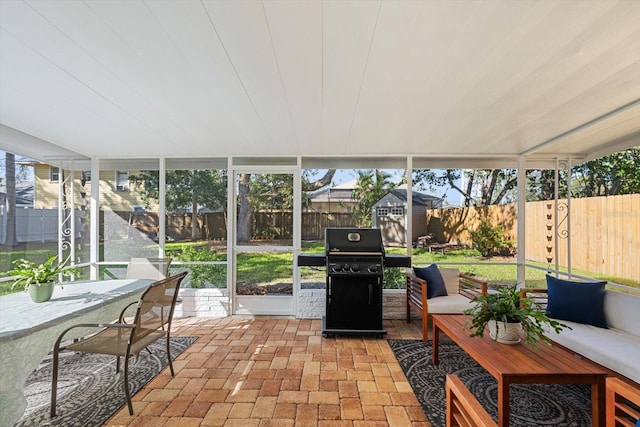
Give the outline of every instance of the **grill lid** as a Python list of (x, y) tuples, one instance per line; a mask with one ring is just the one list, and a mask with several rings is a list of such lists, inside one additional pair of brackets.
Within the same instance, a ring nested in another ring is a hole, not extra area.
[(380, 230), (372, 228), (325, 228), (325, 248), (327, 255), (373, 255), (384, 256), (384, 251)]

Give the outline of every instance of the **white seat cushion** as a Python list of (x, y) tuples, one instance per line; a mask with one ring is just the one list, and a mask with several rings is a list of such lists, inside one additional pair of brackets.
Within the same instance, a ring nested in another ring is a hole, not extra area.
[(561, 345), (593, 361), (625, 376), (640, 384), (640, 337), (619, 329), (613, 328), (606, 329), (568, 321), (560, 321), (573, 329), (564, 328), (558, 335), (552, 330), (545, 334), (551, 339)]
[(463, 310), (470, 308), (473, 306), (470, 299), (462, 295), (456, 293), (446, 296), (436, 297), (428, 300), (428, 310), (429, 314), (461, 314)]

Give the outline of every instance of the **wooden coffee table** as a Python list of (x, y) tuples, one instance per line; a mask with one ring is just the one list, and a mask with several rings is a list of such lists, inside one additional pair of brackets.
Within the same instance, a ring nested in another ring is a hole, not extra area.
[(605, 380), (607, 373), (604, 369), (557, 346), (540, 343), (535, 350), (526, 344), (510, 345), (500, 344), (491, 339), (486, 332), (484, 337), (470, 337), (471, 330), (462, 328), (469, 317), (462, 315), (444, 315), (434, 314), (432, 318), (433, 328), (433, 364), (438, 365), (439, 332), (442, 331), (473, 358), (497, 380), (498, 392), (498, 426), (505, 427), (509, 426), (509, 386), (513, 383), (540, 384), (591, 384), (592, 414), (592, 426), (605, 426)]

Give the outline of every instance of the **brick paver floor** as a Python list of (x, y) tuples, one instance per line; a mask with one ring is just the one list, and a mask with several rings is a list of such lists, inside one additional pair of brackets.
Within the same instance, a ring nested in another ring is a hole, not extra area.
[[(198, 340), (174, 361), (177, 376), (171, 377), (168, 368), (134, 396), (134, 416), (129, 416), (125, 405), (105, 426), (194, 427), (199, 426), (278, 427), (297, 426), (339, 427), (410, 426), (430, 427), (429, 423), (386, 340), (359, 336), (322, 338), (320, 320), (263, 317), (259, 318), (229, 317), (220, 319), (194, 318), (173, 320), (172, 336), (199, 336)], [(407, 339), (421, 339), (419, 322), (407, 325), (403, 320), (385, 321), (386, 338)]]

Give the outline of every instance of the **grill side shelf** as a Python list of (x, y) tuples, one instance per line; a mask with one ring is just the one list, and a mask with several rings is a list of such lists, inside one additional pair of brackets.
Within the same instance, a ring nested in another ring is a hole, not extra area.
[(313, 267), (326, 267), (326, 256), (323, 254), (299, 254), (298, 257), (298, 266)]
[(391, 255), (387, 254), (385, 258), (384, 265), (386, 267), (411, 267), (411, 257), (402, 255)]

